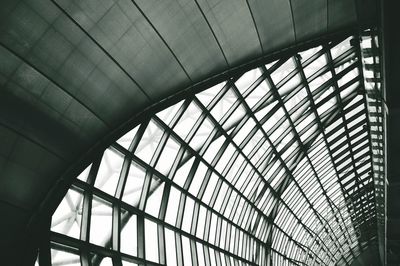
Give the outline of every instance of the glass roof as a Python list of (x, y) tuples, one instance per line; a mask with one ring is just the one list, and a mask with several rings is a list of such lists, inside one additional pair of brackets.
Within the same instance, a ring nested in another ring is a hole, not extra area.
[(142, 265), (349, 265), (371, 241), (376, 241), (376, 213), (374, 185), (372, 174), (372, 151), (366, 94), (359, 42), (353, 36), (339, 42), (330, 42), (259, 67), (187, 98), (143, 121), (109, 147), (78, 176), (53, 216), (51, 230), (52, 264), (67, 265)]

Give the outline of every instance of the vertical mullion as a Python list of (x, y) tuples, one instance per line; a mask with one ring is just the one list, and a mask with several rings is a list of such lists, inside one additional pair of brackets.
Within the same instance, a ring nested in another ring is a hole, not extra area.
[[(175, 224), (177, 226), (175, 227), (181, 228), (182, 226), (182, 225), (184, 214), (186, 199), (187, 196), (185, 194), (181, 193), (179, 202), (178, 211)], [(169, 203), (172, 204), (177, 204), (175, 203)]]
[(191, 262), (193, 266), (199, 266), (198, 260), (198, 256), (196, 247), (196, 243), (195, 241), (190, 239), (189, 242), (190, 240), (190, 246), (191, 258)]
[(204, 258), (206, 266), (211, 266), (211, 260), (210, 255), (209, 248), (204, 245), (203, 244), (203, 248)]
[(88, 253), (88, 250), (84, 248), (81, 248), (80, 253), (80, 262), (82, 266), (89, 266), (91, 265)]
[(80, 239), (85, 241), (87, 242), (89, 241), (90, 229), (90, 223), (92, 203), (92, 190), (98, 170), (100, 166), (103, 153), (96, 158), (95, 159), (90, 170), (88, 175), (87, 182), (89, 184), (89, 188), (84, 190), (83, 193), (84, 194), (82, 212), (82, 217), (81, 226)]
[(139, 206), (139, 209), (144, 211), (145, 209), (148, 196), (150, 188), (152, 178), (153, 174), (147, 168), (146, 173), (144, 180), (144, 183), (142, 189), (138, 206)]
[(160, 206), (160, 210), (159, 213), (158, 218), (163, 221), (165, 220), (165, 216), (166, 214), (169, 201), (169, 198), (171, 187), (170, 183), (165, 182), (164, 190), (163, 193)]
[(219, 217), (217, 217), (217, 221), (215, 236), (215, 244), (218, 246), (223, 246), (221, 245), (220, 245), (222, 232), (222, 228), (223, 220)]
[(158, 245), (158, 249), (159, 253), (158, 255), (160, 264), (166, 264), (166, 247), (167, 243), (166, 243), (164, 226), (161, 224), (157, 223), (157, 227)]
[(138, 257), (142, 259), (146, 259), (145, 254), (146, 253), (145, 248), (145, 220), (144, 216), (140, 215), (137, 215), (137, 249), (138, 247), (137, 253)]
[(112, 259), (113, 266), (123, 266), (122, 263), (121, 257), (119, 256), (113, 256)]
[(112, 205), (112, 236), (111, 234), (112, 242), (112, 248), (119, 251), (120, 249), (120, 233), (122, 229), (120, 217), (121, 209), (118, 203), (116, 202), (115, 201)]
[(177, 232), (175, 232), (175, 238), (176, 252), (177, 264), (178, 266), (182, 266), (184, 265), (183, 258), (184, 254), (183, 253), (182, 242), (181, 235)]
[(208, 242), (210, 233), (210, 227), (212, 219), (212, 212), (209, 210), (206, 211), (206, 216), (204, 226), (203, 239)]

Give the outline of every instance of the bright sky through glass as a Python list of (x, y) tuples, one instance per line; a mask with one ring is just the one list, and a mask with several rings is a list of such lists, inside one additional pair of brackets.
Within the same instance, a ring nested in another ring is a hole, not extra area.
[(367, 123), (366, 98), (362, 85), (357, 47), (351, 46), (349, 38), (339, 43), (330, 43), (249, 71), (238, 78), (225, 81), (176, 104), (156, 114), (130, 131), (105, 150), (100, 161), (92, 163), (76, 180), (54, 214), (52, 221), (53, 240), (52, 260), (73, 264), (81, 253), (76, 250), (80, 243), (89, 243), (83, 260), (102, 265), (112, 265), (112, 260), (121, 261), (123, 265), (134, 265), (146, 262), (171, 265), (204, 265), (205, 261), (210, 265), (266, 265), (269, 260), (275, 265), (317, 265), (350, 264), (366, 245), (360, 238), (360, 228), (373, 219), (374, 207), (371, 187), (371, 147)]

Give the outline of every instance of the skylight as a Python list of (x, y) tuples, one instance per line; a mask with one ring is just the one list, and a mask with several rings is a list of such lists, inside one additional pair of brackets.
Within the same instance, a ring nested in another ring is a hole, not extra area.
[(376, 228), (375, 192), (372, 177), (372, 151), (366, 95), (359, 43), (351, 37), (338, 42), (331, 42), (252, 70), (238, 77), (227, 80), (165, 109), (138, 125), (114, 143), (76, 179), (53, 216), (51, 230), (52, 260), (54, 264), (73, 265), (90, 262), (94, 265), (166, 265), (349, 265), (376, 236), (373, 232)]

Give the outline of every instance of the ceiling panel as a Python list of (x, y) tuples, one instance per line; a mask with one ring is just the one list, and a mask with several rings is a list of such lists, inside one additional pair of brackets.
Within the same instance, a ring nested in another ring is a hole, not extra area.
[(161, 1), (154, 0), (150, 1), (145, 0), (136, 2), (141, 11), (145, 13), (147, 18), (157, 30), (161, 37), (166, 43), (176, 58), (188, 75), (192, 81), (199, 81), (203, 79), (208, 75), (225, 69), (227, 66), (224, 56), (214, 36), (212, 31), (195, 1), (188, 0), (184, 1), (173, 1), (175, 0)]
[[(296, 40), (299, 41), (309, 38), (317, 36), (319, 34), (323, 34), (327, 32), (327, 15), (327, 1), (313, 0), (309, 1), (305, 0), (291, 0), (296, 34)], [(312, 16), (308, 14), (316, 14)]]
[(295, 42), (295, 35), (294, 31), (290, 5), (289, 1), (273, 0), (267, 1), (248, 1), (258, 32), (264, 53), (273, 51), (274, 49), (281, 48), (286, 44)]
[(199, 0), (198, 2), (207, 20), (210, 24), (223, 50), (229, 64), (232, 65), (236, 65), (244, 61), (260, 56), (262, 52), (256, 30), (252, 18), (251, 13), (245, 1), (239, 0), (223, 0), (219, 1), (215, 0)]

